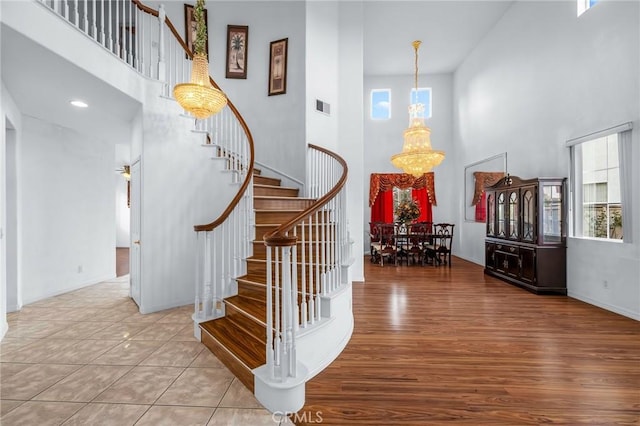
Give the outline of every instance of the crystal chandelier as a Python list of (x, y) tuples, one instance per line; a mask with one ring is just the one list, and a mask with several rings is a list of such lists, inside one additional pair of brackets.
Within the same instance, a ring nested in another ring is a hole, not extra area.
[(409, 106), (409, 111), (410, 125), (404, 132), (404, 142), (402, 152), (391, 157), (391, 161), (394, 166), (401, 169), (406, 173), (418, 177), (430, 171), (442, 162), (445, 156), (444, 151), (432, 150), (430, 138), (431, 129), (424, 124), (424, 105), (417, 102), (418, 86), (418, 51), (421, 41), (414, 41), (412, 44), (415, 51), (415, 92), (416, 98), (414, 103)]
[(196, 35), (193, 45), (193, 56), (191, 76), (190, 82), (178, 84), (174, 87), (173, 92), (175, 98), (183, 109), (194, 115), (198, 119), (203, 119), (219, 112), (227, 105), (227, 99), (224, 93), (211, 85), (208, 66), (207, 54), (206, 50), (207, 32), (204, 20), (204, 6), (205, 0), (198, 0), (194, 9), (194, 18), (196, 22)]

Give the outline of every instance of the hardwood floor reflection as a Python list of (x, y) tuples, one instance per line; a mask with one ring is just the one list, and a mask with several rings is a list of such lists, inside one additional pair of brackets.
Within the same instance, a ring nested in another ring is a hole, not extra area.
[(637, 424), (640, 417), (640, 323), (565, 296), (538, 296), (485, 275), (481, 266), (456, 258), (453, 267), (382, 267), (370, 264), (368, 258), (364, 260), (366, 283), (353, 283), (354, 332), (351, 340), (337, 360), (307, 384), (305, 407), (298, 413), (297, 424), (317, 424), (320, 416), (324, 425), (379, 424), (436, 425), (440, 424), (515, 425), (550, 423)]
[(129, 273), (129, 248), (127, 247), (124, 248), (118, 247), (116, 249), (116, 276), (119, 277), (125, 275)]

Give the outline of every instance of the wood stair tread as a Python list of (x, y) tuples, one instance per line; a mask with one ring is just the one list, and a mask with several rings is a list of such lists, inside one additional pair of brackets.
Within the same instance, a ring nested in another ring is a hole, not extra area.
[(317, 200), (313, 198), (301, 197), (289, 197), (285, 196), (267, 195), (254, 195), (254, 199), (278, 199), (289, 200), (292, 198), (294, 198), (298, 200), (310, 201), (314, 201)]
[(245, 334), (244, 330), (229, 318), (224, 317), (218, 319), (201, 323), (200, 327), (211, 335), (245, 365), (248, 369), (253, 369), (266, 363), (266, 348), (265, 343), (261, 343), (252, 338), (237, 338)]
[(235, 296), (229, 297), (224, 299), (224, 302), (231, 304), (237, 309), (243, 311), (247, 315), (258, 321), (259, 323), (266, 324), (266, 294), (265, 297), (265, 301), (260, 301), (256, 299), (239, 296)]

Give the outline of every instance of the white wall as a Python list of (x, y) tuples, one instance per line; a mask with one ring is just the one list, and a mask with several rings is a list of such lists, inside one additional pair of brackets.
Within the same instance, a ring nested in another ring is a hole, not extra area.
[(113, 177), (113, 165), (114, 151), (113, 145), (81, 135), (71, 130), (29, 117), (23, 116), (22, 150), (19, 159), (22, 207), (21, 216), (21, 282), (29, 284), (23, 286), (23, 302), (26, 304), (104, 280), (115, 277), (115, 253)]
[[(3, 96), (0, 100), (0, 229), (3, 233), (6, 228), (6, 209), (5, 176), (6, 172), (5, 167), (5, 148), (6, 144), (5, 139), (5, 118), (3, 102), (4, 96), (4, 86), (2, 83), (2, 61), (0, 56), (0, 92)], [(6, 316), (6, 244), (4, 238), (0, 238), (0, 340), (3, 338), (8, 328)], [(2, 9), (0, 6), (0, 22), (2, 17)], [(2, 41), (1, 32), (0, 30), (0, 46)]]
[[(256, 160), (299, 180), (305, 181), (305, 162), (299, 160), (306, 155), (305, 118), (305, 1), (216, 1), (207, 3), (210, 59), (210, 73), (215, 80), (244, 117), (254, 137)], [(249, 26), (247, 57), (247, 79), (225, 79), (225, 67), (227, 32), (227, 25), (245, 25)], [(270, 42), (288, 37), (287, 94), (268, 97), (269, 54)], [(184, 36), (184, 2), (151, 1), (144, 3), (155, 9), (163, 2), (168, 16), (180, 34)]]
[[(410, 90), (415, 87), (413, 74), (398, 76), (366, 76), (364, 80), (364, 164), (363, 177), (366, 194), (363, 201), (364, 210), (362, 235), (365, 251), (369, 251), (368, 226), (371, 215), (368, 192), (371, 173), (402, 173), (402, 170), (395, 168), (390, 161), (391, 156), (402, 151), (403, 143), (403, 133), (409, 124), (408, 108), (410, 104)], [(432, 117), (424, 121), (431, 130), (431, 140), (433, 149), (445, 151), (446, 157), (440, 165), (434, 168), (435, 185), (437, 206), (433, 206), (433, 216), (434, 222), (458, 223), (458, 215), (454, 208), (454, 200), (458, 194), (453, 178), (455, 170), (452, 128), (453, 124), (452, 109), (452, 74), (441, 74), (431, 75), (419, 75), (419, 87), (432, 87)], [(370, 120), (371, 89), (391, 89), (391, 120)], [(412, 67), (413, 50), (407, 43), (407, 67)], [(455, 253), (457, 243), (453, 247)]]
[(362, 207), (365, 202), (368, 187), (361, 178), (365, 161), (364, 132), (362, 123), (363, 111), (363, 21), (363, 2), (359, 1), (341, 2), (339, 8), (339, 80), (338, 91), (339, 95), (337, 108), (339, 123), (338, 131), (339, 139), (338, 153), (343, 156), (349, 167), (349, 177), (347, 183), (347, 210), (350, 236), (354, 243), (353, 249), (354, 262), (349, 271), (349, 280), (354, 281), (364, 281), (363, 250), (363, 244), (360, 236), (363, 228)]
[(193, 303), (195, 286), (196, 234), (193, 229), (194, 225), (210, 223), (219, 216), (238, 190), (238, 184), (231, 184), (232, 173), (221, 173), (225, 160), (211, 160), (211, 149), (203, 148), (204, 136), (199, 133), (193, 133), (193, 120), (180, 115), (181, 109), (177, 103), (150, 92), (144, 104), (143, 119), (142, 193), (141, 254), (142, 279), (141, 284), (141, 313), (147, 313), (177, 306)]
[[(338, 104), (339, 62), (339, 37), (341, 42), (347, 41), (340, 38), (339, 17), (339, 3), (334, 1), (320, 2), (307, 2), (306, 17), (306, 69), (306, 142), (322, 146), (336, 152), (339, 137), (338, 130), (338, 117), (340, 109)], [(316, 99), (330, 104), (330, 115), (322, 113), (316, 110)]]
[[(454, 80), (455, 104), (456, 182), (463, 188), (463, 166), (502, 151), (508, 152), (509, 173), (525, 178), (540, 176), (569, 176), (569, 151), (565, 144), (566, 140), (629, 121), (635, 121), (633, 164), (640, 164), (638, 117), (640, 113), (640, 65), (640, 5), (636, 2), (601, 2), (577, 19), (575, 2), (514, 2), (502, 19), (457, 70)], [(635, 187), (633, 203), (634, 244), (622, 244), (568, 239), (568, 289), (569, 295), (640, 320), (639, 201), (638, 191)], [(459, 221), (462, 225), (464, 244), (458, 251), (459, 256), (483, 264), (484, 227), (478, 224), (464, 223), (463, 198), (456, 195)], [(640, 177), (637, 166), (633, 172), (633, 184), (638, 185)], [(607, 279), (608, 289), (602, 284)]]
[[(21, 296), (18, 282), (19, 278), (17, 269), (13, 278), (12, 273), (7, 273), (8, 264), (14, 261), (16, 269), (20, 260), (18, 249), (18, 242), (19, 236), (18, 229), (8, 230), (9, 226), (14, 226), (10, 218), (15, 214), (15, 222), (17, 222), (20, 209), (17, 181), (12, 189), (10, 181), (15, 178), (9, 175), (17, 173), (19, 165), (15, 164), (15, 158), (8, 158), (12, 155), (16, 156), (20, 148), (19, 140), (21, 133), (22, 124), (20, 112), (3, 82), (0, 81), (0, 122), (2, 126), (0, 130), (0, 226), (4, 235), (0, 240), (0, 340), (9, 328), (6, 320), (7, 304), (11, 311), (21, 306)], [(6, 127), (11, 127), (14, 129), (7, 132)], [(14, 205), (7, 204), (11, 200)], [(12, 166), (9, 162), (14, 162)]]

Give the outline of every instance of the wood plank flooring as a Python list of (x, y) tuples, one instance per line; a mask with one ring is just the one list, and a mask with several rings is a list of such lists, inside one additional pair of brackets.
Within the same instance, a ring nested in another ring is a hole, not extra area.
[(640, 424), (640, 323), (565, 296), (538, 296), (483, 274), (481, 266), (455, 258), (452, 267), (386, 266), (373, 265), (365, 258), (365, 283), (353, 283), (354, 332), (352, 339), (337, 360), (307, 384), (305, 407), (292, 418), (297, 424), (349, 425), (355, 424), (372, 425), (410, 424), (417, 425), (466, 424), (474, 425), (583, 424)]
[(119, 277), (125, 275), (129, 273), (129, 247), (116, 247), (116, 276)]

